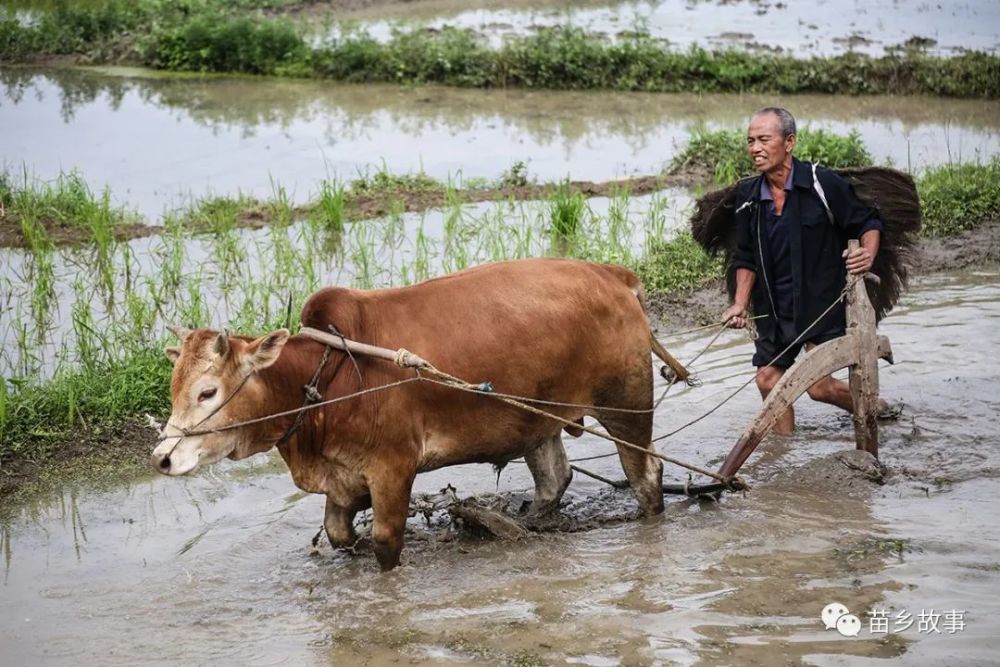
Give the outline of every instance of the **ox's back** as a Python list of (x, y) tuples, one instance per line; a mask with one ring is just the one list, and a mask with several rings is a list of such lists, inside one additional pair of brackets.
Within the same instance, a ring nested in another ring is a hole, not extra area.
[[(302, 324), (324, 330), (331, 324), (348, 338), (392, 349), (403, 347), (421, 356), (441, 370), (471, 382), (490, 381), (499, 392), (570, 403), (611, 405), (644, 408), (652, 401), (649, 374), (649, 335), (645, 316), (635, 292), (639, 280), (625, 269), (563, 259), (531, 259), (488, 264), (408, 287), (367, 291), (333, 288), (320, 290), (304, 304)], [(421, 470), (463, 461), (502, 461), (519, 454), (524, 440), (550, 438), (563, 424), (517, 411), (487, 398), (424, 385), (395, 393), (379, 402), (375, 416), (381, 432), (411, 430), (434, 436), (422, 445)], [(364, 364), (365, 387), (411, 375), (384, 362), (358, 360)], [(646, 390), (623, 392), (622, 375), (644, 377)]]
[(623, 331), (645, 352), (649, 351), (645, 315), (635, 292), (640, 288), (637, 276), (622, 267), (561, 259), (528, 259), (487, 264), (407, 287), (376, 290), (325, 288), (314, 294), (303, 307), (302, 324), (324, 330), (332, 324), (348, 338), (392, 349), (403, 347), (422, 356), (440, 369), (470, 380), (488, 370), (498, 370), (527, 362), (545, 375), (545, 363), (607, 359), (630, 342), (622, 339)]

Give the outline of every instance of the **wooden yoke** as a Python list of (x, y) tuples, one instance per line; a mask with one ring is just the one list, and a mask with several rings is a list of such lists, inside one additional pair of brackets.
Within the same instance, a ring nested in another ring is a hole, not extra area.
[[(849, 381), (853, 404), (853, 417), (857, 448), (878, 456), (878, 438), (877, 409), (879, 386), (877, 359), (882, 358), (892, 363), (891, 345), (887, 337), (876, 335), (876, 317), (865, 287), (865, 280), (878, 280), (876, 275), (868, 273), (863, 280), (854, 280), (848, 275), (850, 287), (847, 294), (846, 319), (847, 324), (845, 335), (817, 346), (802, 356), (785, 372), (769, 394), (758, 414), (741, 436), (718, 471), (721, 476), (731, 480), (757, 446), (770, 431), (787, 408), (811, 386), (836, 370), (849, 366)], [(858, 240), (849, 240), (848, 249), (853, 250), (859, 246)]]

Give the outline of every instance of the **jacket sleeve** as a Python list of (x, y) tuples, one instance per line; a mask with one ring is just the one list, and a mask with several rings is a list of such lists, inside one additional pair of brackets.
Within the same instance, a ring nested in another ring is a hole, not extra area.
[[(757, 266), (751, 235), (752, 207), (748, 207), (734, 214), (733, 220), (735, 227), (734, 239), (735, 241), (729, 269), (744, 268), (756, 272)], [(743, 202), (746, 198), (746, 194), (742, 188), (738, 191), (737, 202)]]
[(874, 229), (882, 231), (883, 227), (875, 210), (865, 205), (859, 200), (850, 184), (843, 178), (829, 170), (819, 167), (817, 171), (817, 176), (824, 190), (828, 203), (833, 214), (835, 223), (849, 239), (858, 239), (865, 233)]

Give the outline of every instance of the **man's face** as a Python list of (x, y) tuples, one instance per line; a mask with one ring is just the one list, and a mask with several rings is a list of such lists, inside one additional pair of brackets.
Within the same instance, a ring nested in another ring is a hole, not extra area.
[(767, 173), (781, 166), (787, 160), (796, 140), (795, 134), (783, 139), (779, 117), (771, 112), (752, 117), (747, 136), (747, 148), (755, 169), (762, 173)]

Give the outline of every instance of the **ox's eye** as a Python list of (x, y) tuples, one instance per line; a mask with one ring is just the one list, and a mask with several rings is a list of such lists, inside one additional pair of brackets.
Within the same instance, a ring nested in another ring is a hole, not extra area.
[(198, 397), (198, 401), (201, 402), (209, 399), (215, 396), (217, 392), (217, 388), (213, 387), (202, 389)]

